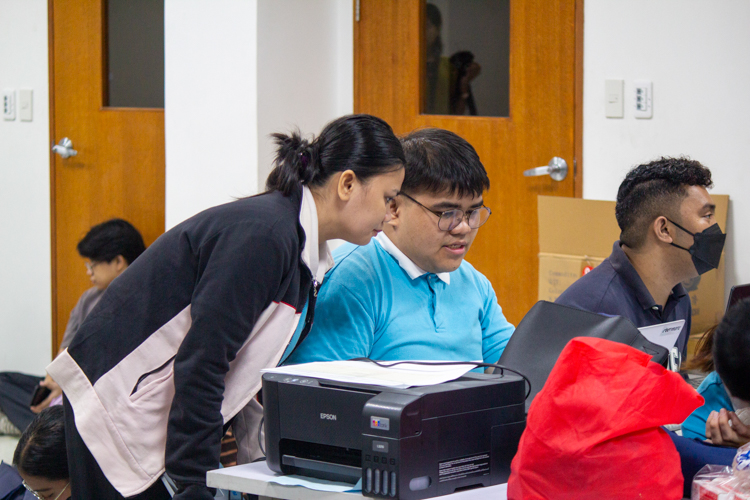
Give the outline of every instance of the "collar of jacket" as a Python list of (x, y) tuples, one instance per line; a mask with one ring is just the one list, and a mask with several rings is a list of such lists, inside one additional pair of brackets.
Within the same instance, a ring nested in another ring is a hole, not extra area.
[(333, 265), (333, 259), (327, 241), (319, 242), (317, 209), (314, 199), (310, 190), (307, 186), (303, 186), (302, 189), (300, 205), (299, 222), (304, 234), (304, 239), (302, 242), (301, 258), (310, 270), (314, 279), (321, 284), (326, 273)]

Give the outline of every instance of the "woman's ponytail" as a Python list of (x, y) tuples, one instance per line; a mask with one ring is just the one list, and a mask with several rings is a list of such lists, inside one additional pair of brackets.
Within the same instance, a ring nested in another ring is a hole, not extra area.
[(403, 150), (399, 141), (388, 124), (381, 119), (368, 115), (348, 115), (335, 120), (327, 125), (318, 137), (311, 142), (304, 139), (298, 129), (289, 135), (277, 133), (271, 135), (277, 147), (277, 151), (273, 169), (266, 181), (267, 192), (277, 190), (288, 196), (301, 184), (313, 187), (324, 185), (334, 173), (348, 169), (353, 171), (362, 182), (366, 181), (370, 177), (403, 167), (405, 160)]
[(277, 190), (288, 196), (300, 184), (310, 184), (316, 177), (316, 159), (314, 153), (315, 148), (306, 140), (302, 138), (301, 133), (297, 130), (288, 135), (279, 133), (275, 133), (271, 135), (277, 147), (277, 153), (274, 162), (274, 167), (267, 180), (265, 188), (269, 191)]

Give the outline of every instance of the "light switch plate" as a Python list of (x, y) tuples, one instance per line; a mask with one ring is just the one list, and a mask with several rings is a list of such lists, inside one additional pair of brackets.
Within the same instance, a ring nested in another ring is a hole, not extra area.
[(624, 118), (623, 90), (624, 86), (624, 80), (605, 80), (605, 116), (608, 118)]
[(648, 80), (634, 80), (634, 117), (641, 119), (650, 119), (653, 115), (653, 91), (652, 82)]
[(3, 89), (2, 96), (3, 94), (3, 119), (9, 121), (15, 120), (16, 116), (16, 94), (15, 90), (11, 89)]
[(18, 98), (18, 105), (17, 105), (19, 120), (28, 122), (32, 121), (33, 117), (33, 91), (30, 89), (19, 89)]

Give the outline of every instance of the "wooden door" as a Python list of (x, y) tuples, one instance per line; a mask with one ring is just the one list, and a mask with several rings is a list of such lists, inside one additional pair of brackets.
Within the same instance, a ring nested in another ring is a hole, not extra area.
[[(458, 133), (475, 147), (490, 177), (491, 187), (484, 198), (493, 215), (480, 230), (466, 259), (490, 279), (507, 318), (516, 325), (537, 300), (538, 278), (538, 252), (537, 195), (580, 196), (582, 183), (580, 158), (582, 65), (582, 0), (510, 0), (509, 117), (428, 115), (421, 113), (424, 65), (423, 34), (425, 0), (358, 0), (354, 33), (355, 111), (379, 116), (389, 122), (399, 135), (421, 127), (441, 127)], [(523, 170), (545, 165), (555, 156), (565, 158), (570, 170), (566, 179), (558, 183), (549, 177), (522, 177)]]
[(134, 224), (141, 232), (147, 245), (154, 241), (164, 230), (165, 183), (164, 108), (118, 108), (106, 106), (107, 74), (105, 0), (51, 0), (49, 10), (50, 52), (51, 140), (56, 144), (64, 137), (70, 138), (78, 155), (65, 159), (51, 153), (51, 175), (53, 355), (57, 352), (70, 312), (83, 292), (91, 286), (82, 260), (76, 250), (76, 244), (92, 226), (114, 217), (124, 218)]

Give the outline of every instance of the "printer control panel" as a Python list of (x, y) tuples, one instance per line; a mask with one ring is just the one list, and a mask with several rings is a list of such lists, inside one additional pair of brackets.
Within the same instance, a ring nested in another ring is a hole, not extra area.
[(302, 377), (296, 376), (284, 376), (278, 381), (285, 383), (301, 385), (313, 386), (317, 385), (317, 380), (309, 378)]
[(395, 498), (397, 494), (398, 472), (397, 454), (394, 448), (398, 446), (398, 442), (390, 440), (380, 440), (367, 436), (366, 440), (372, 444), (363, 450), (363, 480), (362, 487), (364, 493), (374, 496), (387, 497)]

